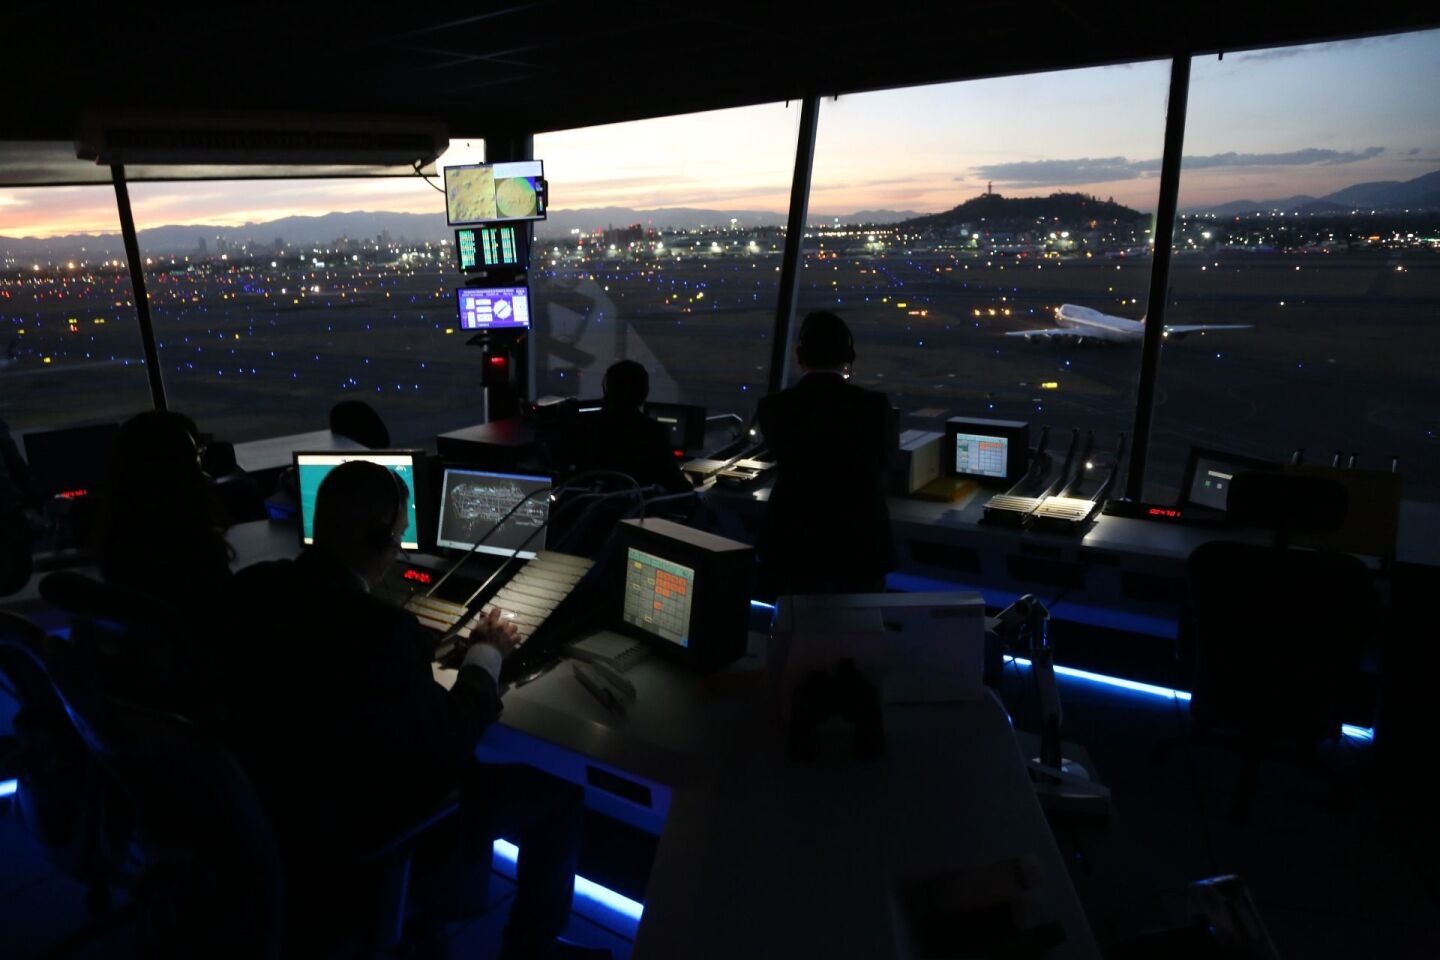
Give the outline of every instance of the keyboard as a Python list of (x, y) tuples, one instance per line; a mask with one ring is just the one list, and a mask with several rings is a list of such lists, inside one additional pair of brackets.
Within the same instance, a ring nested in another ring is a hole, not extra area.
[(997, 522), (1022, 523), (1041, 505), (1042, 497), (1029, 497), (1007, 494), (999, 494), (991, 498), (984, 506), (984, 520)]
[(1072, 526), (1084, 523), (1091, 519), (1099, 506), (1096, 501), (1081, 498), (1065, 497), (1047, 497), (1036, 510), (1034, 515), (1037, 522), (1057, 526)]
[(452, 631), (463, 640), (468, 640), (479, 621), (496, 608), (500, 608), (502, 619), (515, 624), (522, 645), (533, 636), (593, 565), (592, 560), (549, 551), (543, 551), (529, 561), (477, 612), (460, 604), (425, 596), (413, 597), (405, 606), (425, 626), (446, 634)]

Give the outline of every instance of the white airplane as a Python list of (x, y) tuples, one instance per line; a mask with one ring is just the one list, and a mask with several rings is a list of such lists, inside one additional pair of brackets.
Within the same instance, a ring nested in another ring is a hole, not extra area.
[[(1089, 339), (1112, 342), (1139, 342), (1143, 337), (1145, 319), (1134, 320), (1106, 314), (1090, 308), (1064, 303), (1054, 311), (1057, 327), (1006, 332), (1006, 336), (1023, 337), (1027, 340), (1038, 339), (1072, 339), (1080, 341)], [(1249, 329), (1251, 324), (1188, 324), (1174, 325), (1166, 324), (1163, 333), (1164, 338), (1179, 339), (1189, 334), (1220, 330)]]

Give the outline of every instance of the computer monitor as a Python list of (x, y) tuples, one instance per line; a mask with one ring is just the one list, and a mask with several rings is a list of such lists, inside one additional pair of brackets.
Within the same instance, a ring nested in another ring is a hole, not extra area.
[(480, 330), (510, 328), (526, 328), (530, 326), (529, 291), (527, 285), (515, 286), (487, 287), (463, 287), (457, 289), (457, 302), (460, 327), (466, 330)]
[(947, 421), (942, 457), (944, 469), (947, 476), (973, 479), (988, 485), (1007, 486), (1019, 480), (1027, 470), (1029, 451), (1029, 423), (1018, 421), (955, 417)]
[(679, 457), (687, 451), (703, 448), (706, 428), (706, 408), (693, 405), (658, 402), (646, 402), (643, 407), (645, 414), (660, 423), (667, 431), (670, 449)]
[(455, 243), (459, 270), (464, 273), (498, 269), (525, 271), (528, 267), (528, 245), (523, 227), (512, 225), (496, 225), (492, 226), (464, 227), (455, 230)]
[(345, 462), (361, 460), (384, 466), (405, 483), (407, 491), (407, 525), (401, 537), (401, 548), (409, 550), (418, 550), (420, 546), (417, 513), (417, 463), (423, 456), (419, 450), (390, 450), (357, 452), (294, 452), (294, 461), (299, 491), (302, 542), (308, 546), (314, 542), (314, 508), (321, 483), (331, 470)]
[[(545, 546), (545, 527), (548, 522), (550, 499), (546, 492), (553, 485), (549, 477), (448, 468), (444, 472), (441, 492), (439, 525), (436, 541), (438, 547), (510, 557), (532, 560)], [(475, 543), (493, 529), (509, 513), (509, 518), (475, 549)]]
[(754, 557), (753, 547), (662, 519), (624, 520), (616, 527), (616, 545), (623, 572), (617, 584), (616, 629), (647, 641), (659, 654), (703, 672), (715, 671), (745, 654), (748, 625), (749, 587)]
[(512, 221), (542, 220), (546, 218), (546, 190), (542, 161), (530, 160), (504, 163), (453, 166), (444, 168), (447, 220), (451, 226)]
[(1280, 470), (1280, 465), (1256, 458), (1192, 446), (1181, 488), (1181, 504), (1205, 507), (1222, 512), (1226, 511), (1231, 483), (1236, 474), (1244, 472)]
[(119, 431), (118, 423), (107, 423), (90, 426), (32, 432), (24, 435), (23, 442), (32, 491), (42, 497), (83, 498), (104, 489), (108, 479), (113, 446)]

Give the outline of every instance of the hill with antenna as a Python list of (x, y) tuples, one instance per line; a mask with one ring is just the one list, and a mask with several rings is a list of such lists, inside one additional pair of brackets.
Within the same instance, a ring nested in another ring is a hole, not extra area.
[(966, 201), (948, 211), (916, 217), (902, 221), (897, 225), (925, 232), (931, 231), (942, 232), (964, 225), (973, 227), (982, 223), (987, 231), (1024, 230), (1047, 224), (1072, 228), (1148, 222), (1152, 216), (1109, 200), (1103, 200), (1086, 194), (1057, 192), (1045, 197), (1006, 197), (989, 191)]

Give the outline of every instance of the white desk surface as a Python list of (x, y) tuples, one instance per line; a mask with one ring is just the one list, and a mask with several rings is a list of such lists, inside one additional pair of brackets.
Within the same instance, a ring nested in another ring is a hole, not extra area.
[(250, 473), (286, 467), (292, 464), (294, 451), (319, 452), (341, 452), (363, 450), (364, 446), (329, 429), (320, 430), (235, 444), (236, 462), (242, 470)]
[(872, 762), (857, 761), (840, 749), (811, 764), (789, 761), (778, 728), (767, 718), (735, 730), (730, 751), (712, 767), (706, 781), (676, 793), (652, 870), (634, 960), (665, 958), (903, 958), (896, 941), (891, 885), (897, 874), (978, 867), (1027, 854), (1040, 863), (1048, 918), (1061, 922), (1066, 938), (1047, 958), (1100, 956), (1063, 862), (1025, 772), (1014, 734), (1000, 705), (988, 698), (963, 704), (886, 707), (887, 756)]

